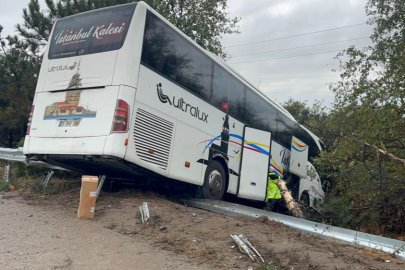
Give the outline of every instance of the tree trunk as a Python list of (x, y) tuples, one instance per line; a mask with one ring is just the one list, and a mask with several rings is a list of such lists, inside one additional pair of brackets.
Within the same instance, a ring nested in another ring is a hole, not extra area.
[(282, 180), (278, 180), (278, 181), (276, 184), (278, 187), (281, 193), (283, 198), (286, 203), (288, 209), (293, 215), (294, 216), (300, 218), (306, 218), (301, 210), (299, 205), (293, 198), (290, 191), (288, 189), (286, 185), (286, 182)]

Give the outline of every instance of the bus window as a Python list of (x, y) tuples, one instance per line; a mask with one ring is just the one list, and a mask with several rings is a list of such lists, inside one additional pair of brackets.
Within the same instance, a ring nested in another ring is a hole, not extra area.
[(294, 123), (283, 114), (279, 112), (277, 112), (277, 120), (276, 118), (278, 129), (278, 138), (280, 142), (281, 145), (287, 148), (290, 148), (291, 140), (293, 132), (293, 127), (290, 125)]
[(277, 112), (278, 112), (276, 108), (265, 100), (264, 99), (260, 99), (259, 105), (260, 111), (258, 114), (259, 121), (264, 123), (264, 127), (263, 129), (271, 132), (274, 139), (277, 139), (278, 133)]
[(254, 92), (249, 89), (247, 89), (246, 96), (245, 120), (250, 126), (255, 128), (262, 129), (262, 125), (255, 120), (258, 111), (259, 101), (259, 97)]
[(239, 119), (244, 120), (245, 116), (245, 96), (246, 88), (244, 85), (237, 81), (233, 79), (230, 88), (229, 107), (229, 111), (231, 115)]
[(217, 65), (214, 66), (213, 87), (212, 92), (211, 103), (215, 105), (220, 108), (224, 102), (227, 103), (229, 102), (228, 98), (230, 85), (229, 85), (231, 77), (230, 77), (228, 72), (227, 72), (222, 68)]
[(244, 121), (245, 101), (245, 86), (234, 78), (234, 77), (218, 65), (215, 64), (214, 69), (213, 85), (211, 103), (218, 107), (222, 106), (223, 102), (228, 102), (230, 115)]
[(80, 14), (61, 19), (57, 21), (50, 42), (50, 46), (48, 56), (49, 59), (55, 59), (103, 52), (120, 49), (124, 42), (136, 5), (137, 4), (130, 4), (117, 7), (107, 8)]
[(213, 70), (213, 61), (185, 38), (157, 17), (148, 11), (146, 21), (142, 57), (142, 62), (162, 73), (171, 79), (182, 85), (192, 92), (208, 100), (211, 98), (211, 83)]
[(271, 109), (270, 105), (250, 89), (247, 89), (246, 96), (246, 109), (245, 116), (247, 123), (251, 126), (255, 128), (264, 130), (272, 132), (276, 130), (276, 127), (272, 128), (269, 124), (268, 118), (271, 114)]

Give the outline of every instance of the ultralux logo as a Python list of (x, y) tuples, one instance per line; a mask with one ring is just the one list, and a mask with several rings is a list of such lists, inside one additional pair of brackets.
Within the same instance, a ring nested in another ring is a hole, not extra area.
[(157, 93), (159, 100), (163, 103), (169, 103), (170, 105), (175, 107), (181, 110), (186, 113), (188, 112), (193, 116), (204, 122), (208, 123), (207, 119), (209, 115), (205, 113), (200, 111), (198, 107), (194, 107), (188, 103), (184, 101), (184, 99), (183, 98), (177, 99), (174, 95), (171, 101), (170, 99), (167, 95), (163, 94), (162, 88), (162, 84), (160, 83), (158, 84), (157, 85)]

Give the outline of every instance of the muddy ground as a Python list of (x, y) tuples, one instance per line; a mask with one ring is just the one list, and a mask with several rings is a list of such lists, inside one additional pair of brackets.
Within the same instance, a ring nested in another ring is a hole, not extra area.
[[(264, 218), (254, 219), (235, 218), (185, 206), (166, 194), (150, 191), (137, 187), (110, 193), (102, 192), (96, 204), (96, 217), (92, 220), (81, 220), (77, 218), (77, 209), (79, 201), (79, 188), (53, 195), (29, 195), (17, 191), (0, 194), (0, 269), (250, 269), (262, 269), (266, 270), (287, 269), (405, 269), (405, 264), (388, 254), (357, 248), (344, 243), (322, 239), (296, 231), (276, 222), (271, 222)], [(243, 233), (262, 255), (266, 263), (253, 262), (237, 248), (230, 238), (229, 233), (236, 234)], [(148, 202), (151, 218), (150, 223), (142, 224), (138, 206), (144, 201)]]

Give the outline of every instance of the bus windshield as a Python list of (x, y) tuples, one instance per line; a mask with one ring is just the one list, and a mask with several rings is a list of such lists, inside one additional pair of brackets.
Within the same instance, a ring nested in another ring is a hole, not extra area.
[(137, 4), (130, 4), (116, 7), (108, 8), (76, 15), (61, 19), (56, 22), (50, 44), (48, 59), (56, 59), (103, 52), (120, 49), (124, 42), (136, 5)]

